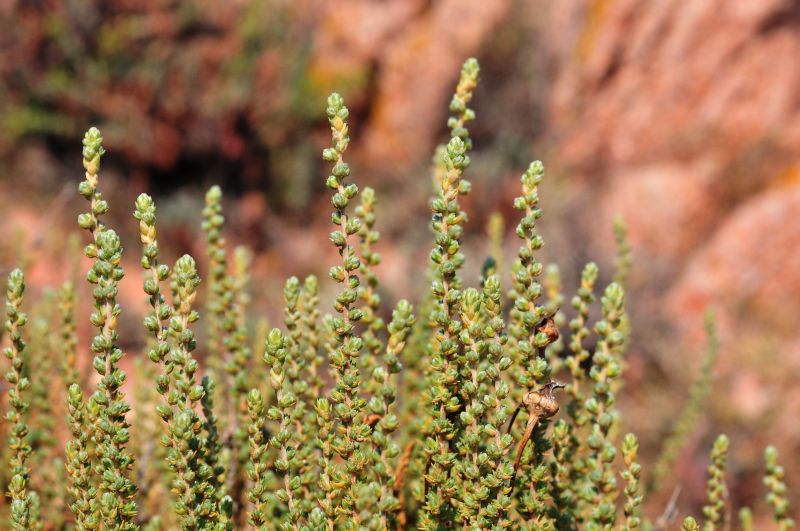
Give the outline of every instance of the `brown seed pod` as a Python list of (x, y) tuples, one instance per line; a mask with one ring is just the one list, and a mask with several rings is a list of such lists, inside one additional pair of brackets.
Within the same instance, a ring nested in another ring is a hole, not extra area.
[(530, 439), (534, 430), (540, 419), (545, 419), (554, 416), (559, 410), (559, 405), (555, 399), (553, 392), (556, 389), (565, 387), (565, 385), (552, 380), (538, 391), (532, 391), (525, 394), (522, 404), (519, 405), (512, 416), (507, 431), (510, 431), (514, 421), (520, 410), (524, 407), (528, 409), (529, 417), (525, 431), (518, 445), (514, 465), (514, 477), (516, 474), (520, 460), (525, 447)]
[(382, 416), (378, 414), (368, 414), (364, 419), (364, 422), (372, 428), (382, 419)]
[(550, 317), (544, 319), (542, 323), (538, 327), (538, 332), (543, 332), (547, 336), (549, 344), (551, 344), (557, 341), (559, 337), (559, 332), (552, 318)]

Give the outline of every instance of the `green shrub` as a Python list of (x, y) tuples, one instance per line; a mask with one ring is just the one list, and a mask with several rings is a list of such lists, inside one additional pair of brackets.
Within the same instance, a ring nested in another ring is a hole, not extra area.
[[(436, 192), (431, 202), (434, 241), (424, 296), (416, 308), (403, 299), (394, 306), (388, 325), (379, 291), (376, 215), (379, 211), (375, 191), (366, 188), (360, 196), (344, 157), (349, 143), (348, 110), (339, 94), (330, 95), (326, 111), (333, 139), (321, 156), (332, 166), (326, 181), (332, 204), (330, 240), (341, 258), (328, 273), (338, 287), (332, 313), (320, 318), (317, 277), (291, 278), (284, 284), (284, 329), (261, 326), (252, 338), (248, 326), (248, 251), (237, 248), (229, 267), (219, 187), (209, 191), (203, 216), (208, 252), (204, 345), (196, 337), (201, 279), (195, 259), (184, 254), (172, 267), (160, 261), (155, 202), (144, 193), (137, 198), (133, 215), (139, 223), (143, 287), (151, 308), (144, 319), (150, 368), (136, 366), (135, 435), (131, 438), (131, 406), (122, 391), (126, 378), (120, 363), (118, 284), (122, 277), (120, 238), (101, 219), (109, 208), (100, 191), (102, 136), (92, 127), (84, 138), (85, 179), (78, 188), (90, 205), (77, 221), (90, 235), (84, 254), (93, 262), (87, 275), (95, 305), (88, 321), (97, 329), (91, 344), (97, 388), (86, 396), (76, 362), (75, 288), (65, 283), (58, 300), (58, 356), (69, 434), (63, 462), (38, 460), (34, 469), (28, 459), (45, 446), (31, 447), (29, 424), (56, 413), (31, 383), (44, 368), (30, 362), (49, 352), (29, 352), (23, 337), (27, 317), (21, 311), (25, 282), (21, 270), (12, 271), (7, 284), (8, 421), (9, 517), (13, 529), (70, 526), (79, 529), (231, 529), (243, 527), (293, 529), (585, 529), (665, 527), (670, 517), (651, 522), (642, 514), (641, 476), (660, 481), (685, 441), (708, 389), (716, 350), (713, 327), (709, 321), (710, 348), (684, 414), (652, 474), (638, 462), (638, 439), (632, 434), (621, 436), (616, 396), (620, 392), (630, 329), (625, 307), (625, 284), (631, 260), (622, 224), (616, 226), (619, 254), (615, 279), (600, 295), (600, 319), (591, 324), (599, 268), (588, 263), (572, 303), (576, 315), (565, 328), (558, 270), (550, 267), (545, 278), (537, 255), (544, 242), (537, 230), (544, 165), (534, 161), (521, 177), (521, 193), (513, 205), (522, 214), (515, 231), (521, 243), (511, 269), (511, 290), (503, 295), (498, 267), (503, 257), (488, 261), (479, 285), (471, 286), (459, 275), (466, 258), (461, 251), (467, 217), (459, 201), (471, 191), (466, 176), (471, 145), (467, 124), (476, 117), (469, 105), (480, 72), (476, 60), (466, 61), (450, 107), (451, 140), (436, 151)], [(725, 479), (728, 439), (721, 435), (712, 452), (704, 529), (731, 525)], [(766, 452), (768, 500), (780, 529), (791, 528), (781, 466), (772, 447)], [(69, 485), (35, 493), (31, 476), (60, 477), (47, 467), (65, 467)], [(68, 505), (71, 514), (57, 522), (43, 522), (40, 507), (58, 507)], [(494, 219), (492, 249), (500, 249), (501, 220)], [(743, 526), (752, 525), (749, 509), (740, 512)], [(688, 516), (682, 528), (699, 530), (699, 524)], [(146, 421), (152, 413), (162, 420), (158, 429)], [(168, 490), (171, 504), (159, 498)]]

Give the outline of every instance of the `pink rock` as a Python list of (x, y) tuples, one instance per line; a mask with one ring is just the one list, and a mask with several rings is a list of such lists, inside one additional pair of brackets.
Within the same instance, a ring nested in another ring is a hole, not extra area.
[(689, 261), (668, 299), (668, 307), (679, 323), (686, 323), (698, 318), (705, 306), (714, 306), (720, 318), (732, 328), (738, 322), (756, 321), (762, 325), (761, 334), (788, 338), (797, 337), (796, 325), (800, 310), (800, 226), (794, 221), (800, 208), (800, 184), (790, 183), (762, 193), (746, 202), (730, 213), (709, 241)]

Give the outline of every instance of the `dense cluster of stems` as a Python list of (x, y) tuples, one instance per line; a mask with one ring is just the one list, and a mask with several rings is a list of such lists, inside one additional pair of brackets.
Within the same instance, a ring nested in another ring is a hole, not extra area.
[[(207, 192), (203, 214), (205, 260), (173, 255), (158, 239), (155, 201), (145, 193), (136, 198), (133, 212), (141, 245), (142, 289), (149, 305), (144, 320), (144, 365), (135, 363), (134, 412), (124, 396), (123, 346), (132, 351), (136, 342), (121, 339), (120, 281), (124, 277), (121, 238), (103, 219), (110, 208), (100, 191), (100, 163), (104, 153), (100, 131), (90, 128), (83, 141), (84, 178), (78, 190), (90, 205), (77, 224), (90, 235), (84, 253), (92, 264), (86, 275), (92, 298), (91, 376), (80, 369), (86, 348), (78, 339), (81, 287), (69, 276), (46, 314), (30, 326), (34, 342), (25, 344), (24, 273), (15, 269), (8, 277), (5, 316), (7, 475), (0, 478), (11, 502), (5, 511), (12, 529), (153, 529), (222, 530), (245, 529), (337, 530), (438, 529), (631, 530), (663, 526), (646, 518), (643, 497), (671, 479), (670, 470), (700, 416), (710, 388), (717, 349), (713, 321), (708, 320), (709, 346), (685, 407), (654, 468), (641, 465), (637, 436), (621, 433), (617, 396), (621, 392), (631, 329), (624, 302), (632, 261), (623, 223), (614, 224), (618, 250), (615, 271), (602, 274), (595, 263), (585, 265), (568, 309), (559, 269), (542, 258), (540, 187), (545, 175), (543, 163), (534, 160), (520, 175), (515, 234), (519, 247), (509, 271), (504, 270), (504, 218), (493, 214), (488, 227), (490, 256), (474, 284), (464, 272), (468, 219), (463, 200), (472, 188), (467, 178), (472, 142), (467, 125), (477, 117), (470, 107), (480, 72), (476, 59), (464, 63), (449, 108), (449, 139), (436, 150), (431, 216), (432, 244), (422, 299), (416, 306), (398, 296), (393, 308), (383, 302), (394, 298), (381, 282), (378, 193), (366, 187), (360, 193), (345, 157), (350, 140), (349, 112), (340, 94), (328, 97), (326, 111), (331, 138), (321, 157), (331, 167), (325, 183), (330, 193), (332, 254), (330, 311), (325, 313), (327, 293), (317, 276), (291, 277), (284, 283), (282, 324), (272, 327), (250, 305), (252, 254), (244, 247), (227, 248), (221, 187)], [(683, 519), (685, 530), (729, 528), (731, 509), (725, 479), (728, 439), (722, 435), (713, 446), (703, 521)], [(779, 529), (792, 528), (783, 470), (772, 447), (765, 452), (767, 500)], [(63, 410), (68, 436), (62, 450), (50, 433)], [(48, 390), (48, 358), (64, 382)], [(745, 508), (738, 514), (743, 529), (752, 529), (753, 515)], [(53, 341), (47, 336), (50, 323), (57, 323)]]

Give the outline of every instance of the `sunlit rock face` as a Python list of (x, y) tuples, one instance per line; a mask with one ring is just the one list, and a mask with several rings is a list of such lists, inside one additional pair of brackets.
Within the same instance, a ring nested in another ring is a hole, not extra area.
[(737, 410), (744, 418), (761, 420), (766, 431), (777, 429), (770, 412), (785, 401), (790, 384), (776, 367), (793, 366), (797, 357), (800, 287), (800, 122), (800, 39), (797, 1), (775, 0), (761, 2), (697, 0), (677, 6), (666, 0), (643, 2), (632, 0), (568, 0), (547, 11), (542, 39), (553, 69), (546, 137), (554, 143), (550, 167), (559, 167), (581, 198), (581, 229), (594, 254), (612, 254), (611, 220), (619, 213), (626, 219), (637, 258), (636, 273), (642, 289), (630, 295), (653, 319), (662, 321), (672, 330), (668, 342), (677, 354), (694, 361), (703, 342), (702, 315), (707, 307), (715, 310), (722, 334), (721, 374), (715, 397), (727, 405), (709, 409), (730, 420)]

